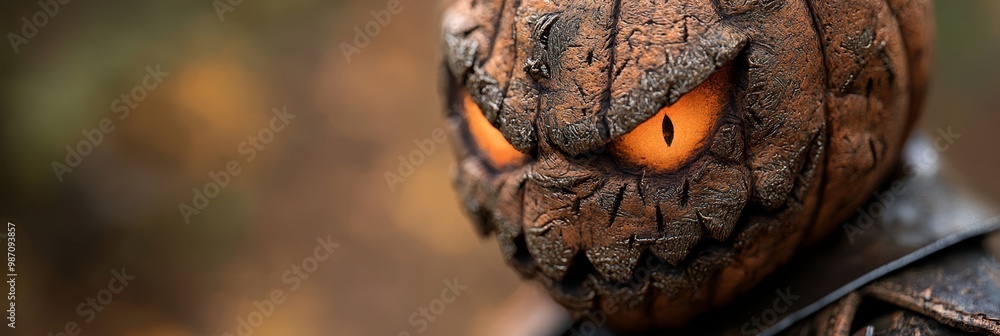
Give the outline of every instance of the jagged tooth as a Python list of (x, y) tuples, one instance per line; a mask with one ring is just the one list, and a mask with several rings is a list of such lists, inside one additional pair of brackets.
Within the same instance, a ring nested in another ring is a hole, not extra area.
[(523, 232), (513, 236), (501, 233), (497, 233), (496, 237), (501, 250), (501, 253), (505, 261), (522, 275), (528, 277), (534, 276), (537, 272), (537, 263), (526, 246), (525, 238)]
[(520, 224), (511, 220), (507, 217), (503, 216), (499, 211), (494, 209), (485, 213), (486, 220), (490, 222), (495, 229), (497, 235), (502, 234), (513, 237), (521, 234)]
[(569, 225), (563, 220), (555, 220), (543, 228), (537, 229), (530, 229), (525, 232), (528, 248), (532, 255), (538, 263), (540, 270), (545, 276), (557, 281), (563, 280), (573, 261), (573, 257), (577, 254), (578, 250), (575, 246), (568, 244), (564, 241), (564, 232), (559, 232)]
[(720, 241), (725, 241), (731, 234), (735, 227), (734, 223), (729, 223), (716, 217), (705, 216), (699, 211), (697, 215), (702, 226), (706, 228), (713, 239)]
[(677, 266), (691, 251), (697, 243), (701, 240), (702, 234), (701, 228), (697, 219), (693, 217), (683, 217), (680, 220), (664, 223), (663, 230), (663, 237), (658, 239), (655, 244), (649, 247), (652, 254), (673, 266)]
[(744, 166), (732, 165), (710, 164), (689, 183), (691, 188), (689, 197), (693, 212), (697, 217), (702, 226), (706, 228), (713, 238), (719, 241), (726, 241), (732, 233), (739, 217), (747, 202), (749, 192), (748, 178), (749, 173)]
[(626, 283), (631, 279), (633, 272), (641, 254), (641, 250), (637, 248), (633, 248), (631, 241), (625, 241), (609, 246), (600, 246), (592, 248), (586, 251), (586, 255), (600, 275), (609, 281), (621, 283)]

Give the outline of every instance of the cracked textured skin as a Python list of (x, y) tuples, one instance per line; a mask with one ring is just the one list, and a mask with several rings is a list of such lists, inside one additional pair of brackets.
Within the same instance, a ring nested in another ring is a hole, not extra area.
[[(824, 237), (863, 203), (891, 170), (917, 116), (928, 81), (931, 28), (930, 0), (626, 0), (604, 1), (558, 0), (459, 0), (446, 11), (443, 27), (443, 84), (459, 163), (454, 183), (466, 208), (482, 235), (495, 235), (507, 263), (523, 276), (542, 283), (557, 301), (579, 316), (598, 309), (609, 313), (608, 326), (626, 331), (679, 326), (710, 309), (722, 306), (751, 288), (804, 247)], [(703, 145), (682, 167), (667, 172), (624, 165), (607, 147), (683, 97), (724, 67), (728, 69), (726, 104)], [(509, 165), (492, 162), (471, 132), (462, 102), (468, 95), (485, 118), (524, 159)]]

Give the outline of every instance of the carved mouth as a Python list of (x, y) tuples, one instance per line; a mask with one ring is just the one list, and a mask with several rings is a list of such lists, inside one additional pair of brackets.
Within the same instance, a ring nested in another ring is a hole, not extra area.
[[(453, 85), (449, 90), (452, 104), (448, 119), (460, 141), (458, 150), (461, 163), (455, 183), (467, 201), (466, 206), (484, 234), (495, 233), (507, 262), (522, 274), (547, 286), (561, 303), (581, 314), (608, 302), (631, 309), (653, 310), (652, 289), (674, 300), (694, 302), (700, 290), (711, 294), (717, 272), (733, 263), (734, 247), (729, 237), (739, 230), (742, 214), (749, 195), (749, 172), (742, 161), (744, 153), (727, 153), (718, 159), (709, 146), (704, 154), (672, 174), (651, 174), (625, 169), (606, 153), (597, 152), (571, 156), (559, 152), (543, 141), (536, 152), (524, 163), (511, 167), (495, 167), (480, 152), (456, 101), (462, 91)], [(711, 141), (742, 141), (743, 137), (728, 133), (720, 137), (721, 129), (738, 130), (742, 128), (734, 111), (726, 110), (726, 117), (713, 127)]]
[[(498, 173), (493, 179), (482, 179), (462, 174), (456, 180), (460, 190), (478, 189), (498, 196), (476, 207), (470, 208), (479, 225), (496, 234), (506, 261), (524, 276), (538, 281), (548, 288), (556, 300), (580, 315), (595, 309), (607, 309), (608, 304), (623, 310), (637, 309), (649, 312), (654, 309), (653, 290), (673, 301), (694, 303), (698, 290), (713, 293), (715, 274), (732, 263), (734, 250), (732, 245), (709, 238), (707, 231), (696, 219), (703, 217), (695, 213), (688, 222), (673, 221), (657, 207), (645, 214), (625, 214), (629, 205), (647, 202), (637, 195), (624, 192), (639, 184), (619, 185), (607, 182), (610, 177), (581, 181), (569, 198), (571, 189), (543, 186), (530, 176), (533, 163), (517, 169)], [(568, 204), (537, 205), (537, 200), (565, 198)], [(625, 233), (643, 224), (648, 224), (647, 234)], [(462, 165), (479, 166), (483, 161), (465, 160)], [(582, 219), (596, 213), (608, 214), (599, 219)], [(596, 189), (581, 196), (576, 194), (592, 187)], [(690, 233), (665, 233), (671, 229)], [(478, 187), (468, 188), (470, 183), (481, 183)], [(581, 236), (588, 233), (590, 237), (584, 240)]]

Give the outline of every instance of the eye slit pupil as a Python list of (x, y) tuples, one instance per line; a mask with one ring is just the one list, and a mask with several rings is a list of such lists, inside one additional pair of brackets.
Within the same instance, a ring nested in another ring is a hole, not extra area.
[(672, 140), (673, 142), (675, 132), (674, 131), (674, 126), (669, 116), (665, 115), (663, 119), (662, 126), (662, 133), (665, 141), (668, 147), (672, 145)]

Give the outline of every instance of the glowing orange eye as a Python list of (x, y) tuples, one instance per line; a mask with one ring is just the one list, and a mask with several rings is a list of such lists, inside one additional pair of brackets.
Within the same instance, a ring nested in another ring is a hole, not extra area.
[(463, 102), (463, 112), (468, 125), (469, 130), (475, 140), (476, 144), (481, 151), (495, 167), (505, 167), (521, 163), (525, 159), (525, 155), (516, 149), (505, 139), (500, 131), (490, 124), (480, 109), (466, 92)]
[(619, 162), (629, 166), (635, 166), (648, 171), (663, 172), (674, 172), (695, 157), (708, 141), (722, 114), (727, 101), (727, 93), (730, 87), (730, 65), (720, 69), (698, 87), (686, 94), (671, 106), (661, 109), (657, 114), (638, 126), (630, 132), (612, 141), (608, 150)]

